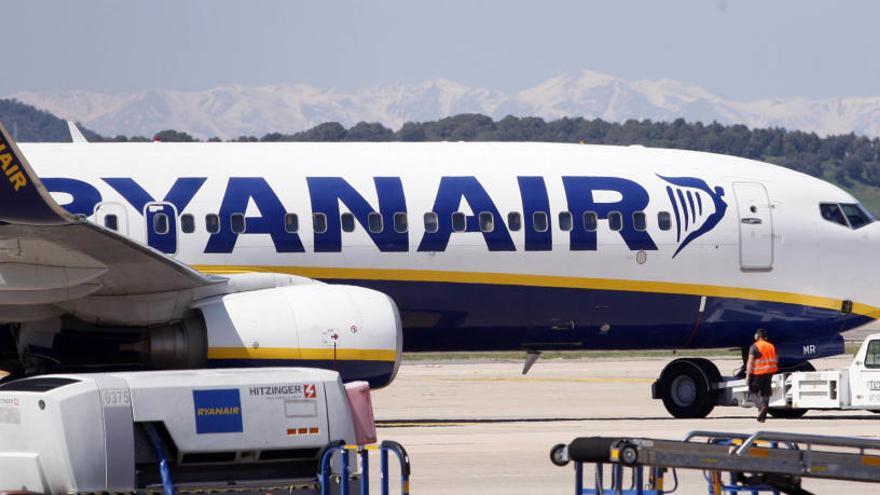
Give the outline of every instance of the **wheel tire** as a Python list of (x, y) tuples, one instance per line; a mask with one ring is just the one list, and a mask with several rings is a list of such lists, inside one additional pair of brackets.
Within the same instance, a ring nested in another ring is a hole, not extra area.
[[(810, 409), (782, 409), (770, 408), (768, 411), (769, 415), (778, 419), (797, 419), (803, 417)], [(809, 372), (816, 371), (815, 367), (810, 362), (806, 361), (786, 371), (789, 372)]]
[(720, 374), (714, 364), (707, 360), (698, 358), (696, 359), (679, 359), (672, 362), (661, 373), (660, 385), (661, 395), (664, 406), (671, 415), (677, 418), (704, 418), (714, 409), (717, 393), (710, 389), (711, 384), (710, 380), (720, 380)]
[(630, 444), (626, 444), (619, 448), (618, 459), (621, 464), (628, 467), (631, 467), (637, 464), (638, 460), (638, 451), (635, 446)]
[(558, 444), (551, 448), (550, 453), (550, 460), (554, 465), (562, 467), (568, 464), (568, 460), (565, 458), (564, 454), (566, 446), (565, 444)]

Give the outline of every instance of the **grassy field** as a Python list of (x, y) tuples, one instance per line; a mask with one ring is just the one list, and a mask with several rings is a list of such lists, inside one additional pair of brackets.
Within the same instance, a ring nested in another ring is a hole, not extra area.
[(875, 187), (864, 184), (856, 184), (850, 188), (843, 187), (859, 200), (875, 217), (880, 218), (880, 188)]

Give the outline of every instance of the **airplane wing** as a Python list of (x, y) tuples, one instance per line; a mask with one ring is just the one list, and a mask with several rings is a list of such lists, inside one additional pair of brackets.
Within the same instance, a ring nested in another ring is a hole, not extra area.
[(47, 191), (26, 160), (4, 126), (0, 124), (0, 217), (0, 322), (20, 322), (66, 312), (56, 308), (87, 297), (102, 296), (140, 296), (194, 289), (224, 282), (225, 278), (207, 276), (151, 248), (130, 240), (112, 231), (74, 216), (60, 207)]

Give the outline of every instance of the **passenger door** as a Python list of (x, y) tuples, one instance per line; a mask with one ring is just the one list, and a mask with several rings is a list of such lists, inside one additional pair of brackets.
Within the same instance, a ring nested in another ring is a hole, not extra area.
[(175, 254), (177, 251), (177, 239), (178, 233), (176, 209), (171, 203), (149, 203), (145, 206), (144, 215), (146, 221), (147, 241), (148, 245), (155, 249), (167, 254)]
[(116, 203), (100, 203), (96, 206), (95, 213), (95, 223), (111, 230), (118, 232), (119, 234), (127, 237), (129, 235), (128, 230), (126, 211), (123, 205)]
[(733, 184), (737, 203), (740, 237), (740, 262), (742, 270), (771, 270), (773, 261), (773, 232), (771, 207), (768, 194), (765, 188), (762, 184), (754, 182), (738, 182)]

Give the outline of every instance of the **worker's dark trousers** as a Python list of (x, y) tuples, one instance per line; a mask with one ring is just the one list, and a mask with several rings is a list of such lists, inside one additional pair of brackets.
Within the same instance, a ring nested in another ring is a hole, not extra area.
[(766, 374), (764, 375), (751, 375), (749, 382), (749, 390), (752, 400), (760, 410), (768, 406), (770, 397), (772, 394), (772, 374)]

